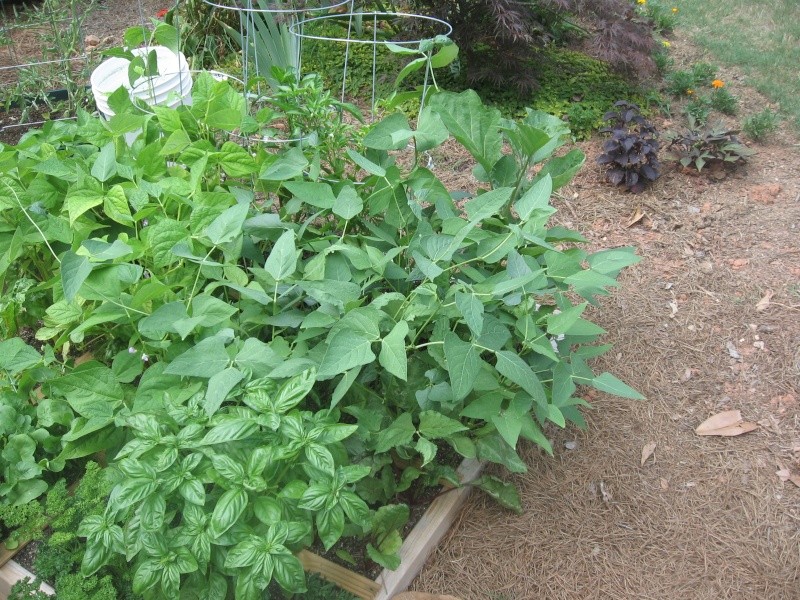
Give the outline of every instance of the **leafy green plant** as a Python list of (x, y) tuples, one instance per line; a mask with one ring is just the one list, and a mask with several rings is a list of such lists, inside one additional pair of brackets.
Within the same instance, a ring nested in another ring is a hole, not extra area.
[(665, 78), (665, 88), (668, 93), (674, 96), (682, 96), (691, 95), (697, 85), (697, 81), (693, 72), (685, 70), (677, 70), (669, 73)]
[(624, 185), (630, 191), (637, 193), (643, 191), (646, 183), (654, 181), (660, 174), (659, 169), (658, 152), (660, 145), (655, 127), (641, 115), (637, 105), (624, 101), (619, 101), (615, 103), (616, 110), (605, 115), (608, 126), (601, 129), (601, 133), (610, 134), (610, 138), (603, 145), (604, 152), (597, 159), (598, 164), (611, 166), (606, 173), (606, 177), (609, 182), (616, 185)]
[(655, 32), (660, 33), (669, 33), (673, 31), (678, 21), (678, 10), (673, 6), (669, 6), (662, 3), (657, 0), (649, 0), (643, 4), (639, 4), (640, 11), (645, 17), (651, 21)]
[(269, 11), (266, 0), (257, 0), (253, 6), (256, 10), (240, 13), (241, 22), (237, 28), (225, 25), (226, 32), (246, 57), (245, 59), (252, 68), (255, 76), (266, 81), (274, 91), (281, 84), (273, 77), (273, 69), (277, 68), (282, 72), (293, 72), (296, 79), (300, 69), (300, 38), (289, 31), (290, 23), (283, 22)]
[(717, 67), (708, 63), (701, 62), (693, 64), (691, 70), (696, 86), (709, 86), (715, 78), (717, 71)]
[(685, 132), (669, 134), (670, 150), (683, 167), (692, 167), (700, 171), (708, 164), (721, 164), (733, 166), (746, 162), (747, 157), (751, 156), (754, 152), (741, 143), (737, 137), (738, 131), (725, 128), (721, 125), (711, 128), (701, 128), (690, 116), (689, 127)]
[[(60, 399), (47, 397), (34, 404), (29, 399), (35, 387), (52, 373), (48, 367), (56, 361), (51, 348), (46, 348), (44, 357), (18, 337), (0, 342), (0, 438), (3, 442), (0, 454), (0, 471), (3, 477), (0, 486), (0, 499), (14, 506), (24, 505), (42, 495), (48, 488), (47, 471), (62, 471), (65, 463), (61, 453), (61, 438), (71, 425), (74, 415), (69, 406)], [(24, 521), (16, 519), (15, 526), (22, 525)], [(9, 515), (3, 518), (8, 523)]]
[(698, 125), (705, 125), (707, 122), (713, 107), (713, 102), (711, 97), (706, 95), (693, 95), (689, 101), (685, 105), (684, 110), (685, 114), (691, 118)]
[(710, 102), (712, 107), (716, 110), (724, 114), (732, 116), (738, 112), (738, 98), (732, 94), (724, 87), (720, 87), (713, 90), (710, 96)]
[(745, 118), (743, 122), (742, 128), (745, 134), (751, 139), (758, 142), (762, 142), (778, 129), (779, 117), (777, 113), (765, 108), (762, 112), (756, 113)]
[(324, 88), (321, 78), (315, 74), (306, 75), (298, 81), (293, 71), (285, 71), (275, 68), (272, 73), (275, 87), (268, 104), (261, 114), (265, 116), (270, 114), (272, 106), (279, 111), (273, 118), (285, 118), (286, 126), (284, 133), (287, 139), (295, 141), (299, 146), (316, 149), (321, 159), (321, 167), (329, 174), (342, 177), (347, 161), (346, 148), (352, 143), (357, 143), (360, 129), (343, 119), (345, 112), (359, 122), (364, 122), (361, 112), (355, 105), (336, 100), (328, 90)]
[[(541, 428), (547, 423), (585, 425), (578, 385), (635, 399), (642, 396), (609, 373), (595, 374), (586, 362), (608, 348), (594, 343), (604, 331), (585, 318), (588, 307), (615, 285), (619, 270), (639, 260), (628, 247), (588, 254), (578, 233), (549, 225), (551, 192), (567, 184), (585, 161), (580, 149), (554, 157), (569, 133), (563, 120), (530, 110), (520, 122), (504, 119), (473, 92), (432, 95), (413, 129), (404, 114), (391, 114), (341, 149), (343, 168), (324, 172), (321, 152), (314, 146), (240, 147), (232, 134), (252, 125), (244, 98), (227, 83), (204, 75), (195, 80), (192, 105), (139, 112), (121, 92), (109, 99), (116, 116), (105, 122), (81, 112), (77, 123), (53, 123), (0, 153), (0, 247), (6, 264), (24, 274), (33, 268), (47, 291), (44, 325), (35, 334), (63, 359), (44, 372), (35, 370), (45, 359), (33, 349), (19, 349), (31, 362), (14, 367), (15, 386), (35, 377), (44, 397), (61, 402), (71, 419), (55, 450), (64, 462), (102, 450), (109, 456), (112, 489), (104, 512), (84, 517), (77, 533), (87, 539), (81, 570), (88, 576), (123, 558), (129, 560), (134, 592), (157, 598), (260, 597), (272, 580), (293, 593), (305, 589), (304, 574), (292, 552), (318, 541), (331, 550), (342, 536), (361, 537), (372, 560), (392, 567), (406, 509), (397, 497), (457, 477), (443, 450), (500, 464), (517, 473), (527, 469), (515, 450), (521, 437), (553, 452)], [(451, 137), (472, 155), (480, 186), (462, 208), (419, 158)], [(493, 475), (474, 483), (511, 509), (521, 510), (514, 487)], [(134, 144), (125, 143), (125, 132), (142, 130)], [(92, 356), (76, 365), (70, 357), (90, 351)], [(412, 145), (409, 160), (396, 159)]]
[(656, 69), (662, 76), (670, 70), (674, 64), (674, 60), (670, 55), (666, 47), (662, 47), (657, 49), (653, 54), (653, 59)]

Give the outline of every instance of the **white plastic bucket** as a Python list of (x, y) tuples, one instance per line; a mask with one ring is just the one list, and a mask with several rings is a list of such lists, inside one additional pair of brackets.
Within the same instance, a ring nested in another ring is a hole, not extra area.
[[(141, 56), (147, 55), (151, 50), (155, 50), (159, 74), (155, 76), (140, 79), (131, 86), (128, 77), (129, 60), (115, 56), (100, 64), (93, 72), (90, 78), (92, 91), (98, 110), (106, 116), (114, 116), (108, 104), (108, 97), (122, 86), (129, 91), (131, 97), (139, 99), (151, 105), (168, 105), (175, 107), (181, 104), (190, 103), (192, 84), (191, 76), (185, 56), (181, 53), (176, 54), (164, 46), (155, 46), (135, 49), (131, 53)], [(179, 100), (175, 101), (176, 96)]]

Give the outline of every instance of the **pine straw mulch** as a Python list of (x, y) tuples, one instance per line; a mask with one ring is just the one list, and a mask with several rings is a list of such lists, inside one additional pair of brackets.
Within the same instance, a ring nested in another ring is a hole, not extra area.
[[(522, 449), (530, 472), (511, 478), (520, 489), (525, 514), (514, 516), (477, 492), (415, 583), (413, 589), (457, 595), (465, 600), (586, 599), (800, 599), (800, 486), (784, 479), (786, 469), (800, 476), (800, 155), (797, 138), (783, 131), (765, 145), (752, 145), (759, 153), (736, 172), (694, 176), (666, 163), (663, 177), (642, 195), (625, 194), (603, 183), (603, 171), (593, 163), (601, 142), (582, 143), (588, 162), (571, 185), (559, 191), (557, 220), (583, 231), (592, 250), (633, 244), (643, 261), (622, 274), (621, 285), (591, 316), (608, 331), (607, 340), (615, 349), (595, 364), (597, 370), (609, 370), (647, 395), (647, 402), (634, 402), (594, 393), (588, 431), (549, 429), (556, 453), (554, 459), (531, 447)], [(759, 423), (758, 431), (731, 438), (695, 436), (694, 429), (710, 415), (739, 408), (745, 420)], [(454, 153), (434, 157), (438, 170), (455, 189), (472, 185), (466, 158)], [(745, 115), (762, 109), (767, 102), (753, 91), (737, 88)], [(641, 466), (642, 448), (655, 442), (654, 455)], [(735, 81), (736, 73), (723, 71), (727, 81)], [(756, 305), (771, 293), (769, 304)]]

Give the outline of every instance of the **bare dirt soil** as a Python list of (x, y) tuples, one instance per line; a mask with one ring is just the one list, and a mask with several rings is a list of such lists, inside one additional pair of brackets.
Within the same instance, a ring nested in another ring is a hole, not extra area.
[[(764, 145), (750, 144), (759, 153), (733, 173), (695, 176), (666, 162), (663, 176), (640, 196), (610, 188), (595, 161), (601, 141), (582, 143), (588, 162), (570, 186), (559, 191), (557, 219), (585, 233), (592, 249), (634, 245), (642, 261), (622, 274), (621, 285), (593, 315), (615, 347), (596, 367), (609, 370), (645, 394), (648, 400), (638, 403), (594, 393), (588, 430), (549, 430), (556, 451), (553, 459), (532, 448), (522, 450), (530, 472), (512, 479), (519, 487), (525, 513), (513, 515), (477, 493), (415, 583), (413, 589), (457, 595), (465, 600), (604, 599), (756, 599), (793, 600), (800, 598), (800, 216), (800, 144), (791, 131), (781, 131)], [(694, 429), (707, 418), (724, 410), (740, 410), (744, 420), (758, 424), (758, 430), (736, 437), (699, 437)], [(740, 85), (738, 73), (724, 70), (719, 75), (742, 100), (742, 116), (767, 107), (767, 100)], [(680, 35), (672, 44), (682, 48), (679, 58), (689, 64), (703, 57)], [(673, 122), (658, 122), (663, 129), (679, 127), (684, 118), (676, 112)], [(469, 169), (457, 164), (462, 181)]]

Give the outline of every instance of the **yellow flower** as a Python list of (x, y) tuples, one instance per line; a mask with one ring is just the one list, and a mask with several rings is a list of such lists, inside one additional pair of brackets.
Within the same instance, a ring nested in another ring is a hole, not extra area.
[(691, 89), (687, 89), (686, 91), (686, 95), (690, 95), (694, 94), (694, 90)]
[(648, 0), (637, 0), (637, 3), (641, 5), (645, 5), (647, 1)]
[(665, 48), (669, 48), (671, 45), (670, 41), (664, 40), (663, 39), (662, 44)]
[(723, 81), (718, 79), (716, 79), (712, 81), (711, 86), (716, 89), (722, 88), (725, 85)]
[(673, 7), (672, 9), (672, 13), (677, 14), (679, 11), (680, 10), (676, 7)]

